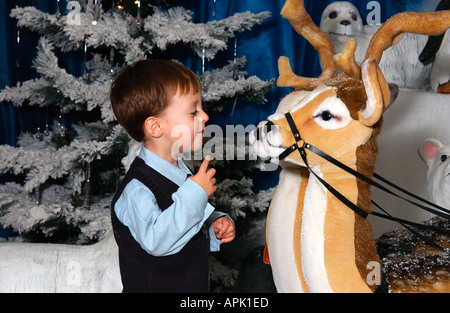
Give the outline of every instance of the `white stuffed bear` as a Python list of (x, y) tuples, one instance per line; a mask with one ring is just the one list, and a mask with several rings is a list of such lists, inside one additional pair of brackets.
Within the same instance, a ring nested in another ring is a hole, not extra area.
[(427, 139), (420, 145), (419, 152), (420, 156), (425, 162), (428, 167), (427, 178), (427, 188), (429, 200), (436, 204), (446, 208), (450, 208), (450, 146), (446, 146), (436, 139)]
[[(403, 39), (395, 45), (384, 52), (380, 65), (382, 71), (388, 82), (395, 83), (399, 88), (422, 89), (429, 88), (432, 64), (425, 65), (419, 62), (419, 56), (426, 44), (428, 39), (427, 36), (405, 33)], [(340, 53), (348, 39), (355, 37), (358, 45), (355, 54), (356, 61), (360, 63), (364, 60), (368, 45), (374, 33), (378, 30), (381, 25), (363, 25), (363, 21), (357, 8), (349, 2), (338, 1), (330, 4), (323, 12), (320, 24), (320, 29), (328, 35), (334, 44), (336, 52)]]

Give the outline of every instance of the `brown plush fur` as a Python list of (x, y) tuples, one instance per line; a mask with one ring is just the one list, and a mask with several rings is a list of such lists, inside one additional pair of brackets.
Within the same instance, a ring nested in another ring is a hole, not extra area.
[[(303, 178), (299, 190), (299, 194), (298, 199), (297, 210), (296, 214), (297, 218), (294, 228), (294, 244), (295, 256), (297, 260), (301, 260), (301, 237), (302, 215), (303, 209), (304, 197), (308, 183), (309, 176), (309, 172), (306, 168), (302, 167), (299, 170)], [(301, 281), (302, 287), (305, 292), (309, 292), (305, 277), (303, 273), (303, 269), (299, 261), (297, 264), (297, 270), (299, 274)]]

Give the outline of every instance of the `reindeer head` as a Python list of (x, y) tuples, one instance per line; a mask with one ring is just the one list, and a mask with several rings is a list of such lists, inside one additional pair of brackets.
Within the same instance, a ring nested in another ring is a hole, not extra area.
[[(249, 137), (259, 156), (276, 158), (296, 141), (284, 114), (289, 112), (303, 140), (337, 159), (344, 157), (375, 137), (380, 131), (382, 114), (395, 100), (398, 94), (398, 87), (387, 83), (378, 65), (384, 50), (398, 42), (405, 31), (418, 33), (435, 34), (444, 32), (449, 26), (450, 11), (423, 14), (403, 13), (395, 16), (385, 23), (374, 36), (368, 48), (365, 60), (359, 66), (355, 60), (356, 41), (350, 38), (341, 54), (335, 55), (333, 44), (326, 34), (317, 27), (305, 10), (303, 0), (287, 0), (281, 12), (282, 16), (289, 20), (294, 29), (312, 44), (319, 54), (324, 69), (319, 78), (300, 77), (294, 74), (286, 57), (281, 57), (278, 63), (280, 75), (278, 81), (278, 86), (296, 88), (282, 100), (275, 114), (269, 117), (268, 121), (260, 123), (258, 129)], [(324, 160), (312, 153), (308, 153), (308, 162), (312, 165), (320, 165)], [(304, 165), (299, 154), (293, 153), (285, 160), (295, 164)], [(340, 68), (344, 74), (338, 75)], [(435, 13), (443, 13), (446, 15), (439, 15)]]

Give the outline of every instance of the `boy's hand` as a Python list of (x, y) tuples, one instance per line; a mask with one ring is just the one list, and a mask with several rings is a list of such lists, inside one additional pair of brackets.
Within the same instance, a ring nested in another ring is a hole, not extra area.
[(234, 225), (232, 221), (226, 217), (221, 217), (214, 221), (212, 225), (215, 234), (217, 238), (217, 239), (221, 240), (222, 243), (227, 243), (232, 241), (235, 237), (235, 229)]
[(208, 169), (210, 158), (209, 156), (206, 156), (199, 169), (199, 170), (196, 175), (189, 177), (193, 180), (204, 189), (208, 196), (208, 197), (212, 194), (217, 190), (216, 181), (214, 177), (216, 170), (214, 169)]

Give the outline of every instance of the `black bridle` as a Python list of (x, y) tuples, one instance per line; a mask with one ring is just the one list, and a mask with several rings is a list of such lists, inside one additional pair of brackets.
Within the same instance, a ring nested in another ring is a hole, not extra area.
[[(385, 213), (373, 212), (368, 213), (350, 201), (338, 191), (324, 180), (312, 170), (308, 163), (306, 149), (316, 154), (359, 179), (387, 193), (403, 200), (433, 214), (450, 220), (450, 210), (446, 209), (407, 191), (375, 173), (373, 177), (407, 195), (419, 201), (435, 208), (433, 209), (406, 198), (395, 193), (384, 186), (349, 167), (317, 148), (303, 140), (289, 111), (285, 116), (295, 140), (294, 144), (289, 147), (279, 156), (279, 160), (283, 160), (295, 151), (298, 151), (309, 172), (313, 174), (322, 184), (327, 190), (348, 207), (366, 220), (369, 214), (382, 218), (397, 222), (428, 244), (442, 251), (443, 248), (430, 239), (410, 228), (407, 225), (423, 230), (430, 230), (450, 235), (450, 230), (443, 229), (427, 225), (417, 223), (394, 217), (387, 212), (372, 200), (372, 204)], [(268, 122), (270, 128), (273, 126), (273, 122)]]

